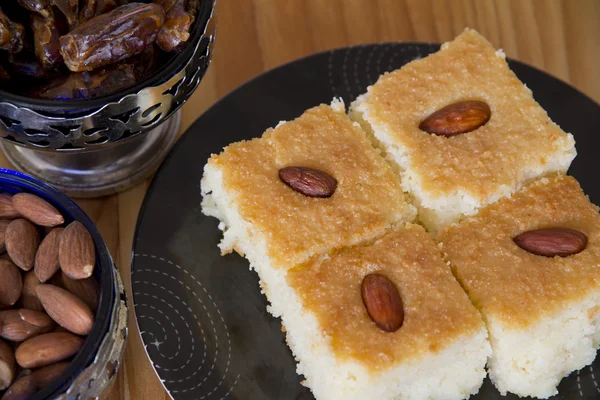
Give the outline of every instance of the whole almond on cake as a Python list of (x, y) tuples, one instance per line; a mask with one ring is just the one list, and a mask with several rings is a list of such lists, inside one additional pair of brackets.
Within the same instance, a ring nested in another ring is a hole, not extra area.
[(544, 228), (531, 230), (521, 233), (512, 240), (520, 247), (533, 254), (549, 257), (567, 257), (581, 252), (586, 248), (588, 240), (587, 235), (576, 229), (560, 227), (554, 227), (550, 228)]

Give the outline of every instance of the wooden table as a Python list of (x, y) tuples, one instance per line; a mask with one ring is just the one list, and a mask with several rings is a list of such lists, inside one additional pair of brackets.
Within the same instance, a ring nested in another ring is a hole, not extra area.
[[(242, 83), (262, 72), (294, 59), (313, 53), (352, 44), (387, 41), (425, 41), (438, 42), (450, 40), (468, 26), (477, 29), (497, 47), (502, 47), (508, 55), (548, 72), (573, 85), (596, 101), (600, 103), (600, 81), (597, 76), (600, 65), (600, 1), (595, 0), (306, 0), (220, 0), (216, 50), (210, 69), (196, 92), (183, 108), (182, 132), (217, 100)], [(131, 245), (138, 212), (147, 188), (144, 184), (120, 194), (92, 200), (77, 201), (96, 223), (121, 271), (124, 280), (129, 286)], [(130, 316), (130, 337), (126, 353), (111, 400), (161, 400), (169, 398), (155, 375), (143, 349), (132, 312)], [(0, 154), (0, 166), (10, 166)]]

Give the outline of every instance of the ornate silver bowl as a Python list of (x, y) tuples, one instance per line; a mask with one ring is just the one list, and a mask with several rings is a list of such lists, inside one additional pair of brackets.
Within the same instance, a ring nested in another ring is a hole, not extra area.
[(217, 15), (216, 0), (202, 0), (188, 45), (164, 66), (143, 82), (125, 91), (104, 97), (70, 101), (62, 100), (51, 101), (20, 96), (0, 90), (0, 144), (9, 160), (19, 169), (56, 186), (72, 196), (93, 197), (118, 192), (141, 182), (156, 170), (176, 139), (180, 118), (178, 110), (193, 93), (207, 70), (214, 47)]

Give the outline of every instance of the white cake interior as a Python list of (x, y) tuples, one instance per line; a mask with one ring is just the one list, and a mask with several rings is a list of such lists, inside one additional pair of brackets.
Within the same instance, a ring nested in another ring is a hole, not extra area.
[(508, 328), (499, 320), (489, 316), (486, 321), (493, 350), (493, 354), (488, 364), (488, 368), (492, 381), (502, 394), (509, 392), (522, 396), (532, 396), (540, 398), (547, 398), (558, 393), (557, 387), (563, 377), (592, 363), (600, 343), (600, 293), (595, 293), (582, 301), (570, 306), (553, 316), (544, 318), (538, 323), (526, 329), (516, 330)]

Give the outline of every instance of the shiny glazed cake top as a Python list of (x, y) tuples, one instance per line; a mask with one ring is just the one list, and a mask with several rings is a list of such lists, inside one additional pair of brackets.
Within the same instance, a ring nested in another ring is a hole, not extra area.
[[(338, 251), (325, 258), (314, 260), (288, 271), (287, 281), (294, 288), (306, 310), (315, 314), (323, 334), (329, 340), (334, 353), (341, 359), (358, 362), (373, 370), (384, 370), (426, 354), (439, 352), (458, 339), (475, 333), (483, 329), (483, 322), (443, 260), (440, 251), (428, 234), (420, 225), (409, 224), (396, 228), (375, 242)], [(377, 327), (367, 313), (361, 295), (361, 284), (364, 277), (372, 273), (379, 273), (385, 276), (397, 286), (404, 305), (404, 323), (396, 332), (386, 332)]]
[[(405, 201), (398, 179), (391, 168), (371, 145), (363, 131), (349, 119), (342, 109), (336, 111), (324, 104), (307, 111), (294, 121), (287, 122), (267, 131), (262, 138), (231, 144), (219, 155), (213, 155), (208, 163), (222, 170), (224, 188), (236, 204), (242, 218), (266, 237), (268, 254), (276, 268), (289, 268), (307, 260), (310, 256), (328, 251), (335, 248), (354, 244), (380, 235), (394, 223), (413, 220), (415, 213), (414, 208)], [(308, 197), (295, 191), (281, 181), (278, 175), (279, 168), (297, 166), (320, 169), (333, 177), (338, 181), (336, 192), (329, 198)]]
[[(509, 68), (502, 52), (496, 52), (487, 40), (473, 30), (466, 30), (453, 41), (443, 45), (440, 51), (425, 58), (411, 62), (398, 70), (384, 75), (369, 90), (367, 104), (370, 122), (383, 127), (390, 133), (392, 142), (407, 151), (408, 162), (418, 190), (433, 197), (451, 195), (460, 189), (479, 200), (486, 199), (491, 194), (502, 190), (503, 185), (513, 188), (525, 179), (538, 175), (553, 158), (560, 156), (570, 161), (575, 155), (573, 138), (552, 122), (545, 111), (534, 100), (530, 90), (524, 86)], [(438, 136), (419, 130), (420, 123), (433, 113), (451, 104), (468, 100), (476, 100), (488, 103), (492, 116), (486, 124), (473, 131), (451, 137)]]
[[(519, 327), (534, 323), (571, 303), (576, 303), (598, 289), (600, 285), (600, 218), (597, 207), (589, 202), (574, 177), (553, 176), (548, 178), (541, 178), (510, 198), (506, 198), (481, 210), (478, 214), (440, 232), (437, 239), (443, 243), (443, 249), (474, 304), (487, 316), (492, 316), (508, 326)], [(526, 231), (553, 227), (577, 229), (588, 236), (587, 247), (580, 253), (562, 258), (558, 257), (551, 258), (532, 254), (516, 245), (512, 238)]]

